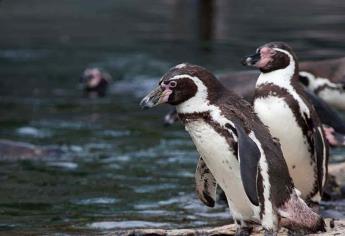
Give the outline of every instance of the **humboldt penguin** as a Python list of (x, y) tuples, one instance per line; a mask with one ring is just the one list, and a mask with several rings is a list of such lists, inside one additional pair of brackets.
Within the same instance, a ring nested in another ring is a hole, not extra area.
[(297, 189), (301, 192), (301, 197), (306, 200), (309, 206), (314, 206), (317, 210), (321, 197), (327, 175), (328, 153), (328, 145), (321, 123), (317, 114), (302, 86), (298, 81), (299, 77), (298, 63), (295, 55), (291, 48), (286, 44), (281, 42), (272, 42), (259, 47), (254, 54), (245, 58), (242, 62), (246, 65), (258, 68), (261, 72), (256, 84), (253, 106), (255, 111), (260, 119), (269, 129), (273, 137), (279, 140), (291, 176)]
[(301, 71), (299, 74), (300, 80), (305, 86), (307, 89), (316, 95), (321, 98), (329, 104), (334, 107), (341, 110), (345, 110), (345, 74), (343, 82), (333, 82), (329, 80), (329, 78), (320, 77), (310, 72), (305, 71)]
[(213, 198), (217, 184), (224, 190), (230, 210), (235, 221), (238, 226), (237, 235), (245, 235), (249, 234), (253, 224), (260, 223), (268, 235), (275, 235), (281, 225), (287, 226), (291, 229), (301, 229), (312, 232), (324, 230), (324, 223), (321, 217), (310, 209), (300, 197), (289, 174), (279, 143), (273, 140), (268, 130), (257, 117), (250, 104), (224, 87), (210, 72), (199, 66), (187, 64), (180, 64), (169, 70), (162, 78), (157, 87), (150, 92), (140, 103), (143, 108), (150, 108), (163, 103), (167, 103), (175, 106), (179, 117), (192, 139), (201, 158), (197, 168), (196, 180), (202, 181), (197, 184), (202, 201), (211, 206), (214, 204)]
[(103, 70), (99, 68), (95, 67), (96, 68), (89, 68), (85, 69), (85, 70), (80, 78), (80, 83), (82, 83), (84, 94), (84, 96), (89, 97), (102, 97), (106, 96), (106, 93), (108, 88), (111, 81), (111, 75)]

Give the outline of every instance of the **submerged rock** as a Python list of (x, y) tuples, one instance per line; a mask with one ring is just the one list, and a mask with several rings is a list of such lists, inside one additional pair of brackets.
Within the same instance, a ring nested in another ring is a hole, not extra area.
[(62, 155), (64, 151), (58, 148), (37, 146), (29, 143), (15, 141), (7, 140), (0, 139), (0, 160), (30, 160), (39, 159), (47, 157), (54, 157)]

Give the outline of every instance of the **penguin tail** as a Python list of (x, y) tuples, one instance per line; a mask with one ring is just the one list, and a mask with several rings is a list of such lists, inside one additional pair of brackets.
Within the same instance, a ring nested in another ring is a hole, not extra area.
[(306, 233), (326, 232), (326, 226), (324, 221), (322, 217), (316, 213), (299, 197), (294, 190), (291, 194), (290, 199), (284, 203), (281, 207), (278, 208), (278, 212), (281, 217), (281, 221), (280, 222), (281, 226), (285, 227), (291, 230), (297, 230), (302, 231)]

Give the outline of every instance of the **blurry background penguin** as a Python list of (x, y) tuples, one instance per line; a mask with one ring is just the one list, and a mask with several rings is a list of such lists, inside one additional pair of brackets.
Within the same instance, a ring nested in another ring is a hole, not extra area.
[(80, 78), (80, 83), (82, 87), (84, 97), (94, 98), (101, 97), (105, 97), (107, 93), (108, 88), (111, 82), (112, 78), (110, 74), (102, 69), (95, 67), (89, 67), (91, 68), (86, 68)]

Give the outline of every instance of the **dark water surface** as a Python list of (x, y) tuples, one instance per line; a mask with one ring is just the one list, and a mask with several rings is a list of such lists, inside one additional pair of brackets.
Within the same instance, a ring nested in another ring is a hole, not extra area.
[[(186, 61), (205, 66), (216, 72), (242, 69), (238, 60), (264, 42), (275, 40), (283, 40), (292, 44), (301, 60), (345, 56), (345, 2), (341, 0), (273, 1), (217, 1), (214, 38), (210, 50), (202, 50), (197, 31), (196, 1), (147, 1), (37, 0), (2, 0), (0, 4), (0, 138), (27, 142), (46, 147), (57, 147), (64, 152), (57, 157), (48, 157), (34, 161), (0, 161), (0, 234), (19, 233), (41, 233), (96, 234), (122, 228), (145, 227), (193, 227), (201, 225), (218, 225), (230, 222), (228, 211), (222, 204), (211, 210), (199, 202), (194, 192), (193, 176), (198, 156), (190, 140), (180, 125), (167, 128), (161, 125), (162, 115), (168, 108), (163, 108), (142, 112), (138, 106), (139, 99), (165, 71), (174, 64)], [(99, 66), (105, 68), (113, 75), (114, 83), (111, 90), (111, 95), (104, 99), (93, 100), (81, 98), (81, 92), (77, 87), (78, 77), (86, 66)], [(338, 210), (339, 217), (343, 217), (345, 203), (327, 203), (324, 207)], [(341, 159), (345, 150), (339, 149), (334, 152)]]

